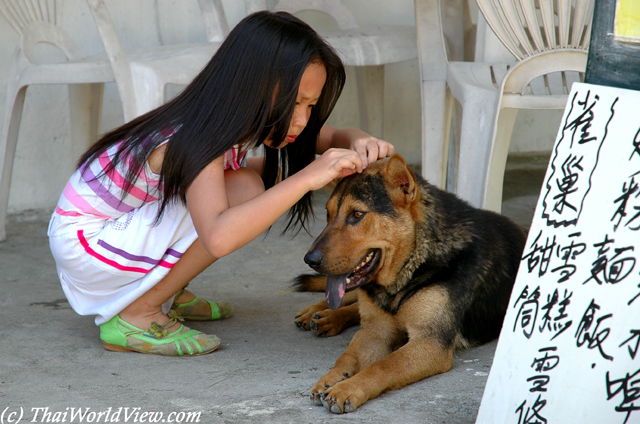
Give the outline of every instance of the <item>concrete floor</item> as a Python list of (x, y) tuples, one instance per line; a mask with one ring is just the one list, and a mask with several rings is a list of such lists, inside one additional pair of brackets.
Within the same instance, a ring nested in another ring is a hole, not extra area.
[[(0, 328), (0, 417), (3, 423), (30, 422), (45, 422), (42, 417), (71, 419), (71, 414), (79, 409), (90, 414), (112, 411), (109, 418), (125, 422), (125, 413), (133, 414), (128, 421), (153, 418), (165, 422), (190, 422), (213, 423), (322, 423), (326, 422), (409, 423), (474, 423), (492, 361), (496, 342), (456, 354), (453, 369), (445, 374), (432, 377), (369, 401), (352, 414), (334, 415), (309, 400), (310, 389), (345, 349), (357, 327), (333, 338), (318, 338), (295, 327), (293, 319), (299, 309), (318, 300), (322, 295), (292, 292), (289, 281), (297, 274), (310, 271), (301, 259), (314, 238), (303, 232), (294, 237), (280, 236), (282, 223), (278, 222), (270, 233), (219, 261), (191, 284), (190, 288), (205, 298), (229, 301), (236, 307), (236, 314), (226, 321), (188, 324), (193, 328), (218, 335), (223, 341), (222, 347), (213, 354), (190, 358), (169, 358), (131, 353), (117, 353), (104, 350), (92, 317), (81, 317), (70, 309), (58, 282), (46, 235), (47, 214), (24, 213), (9, 217), (7, 241), (0, 243), (0, 314), (3, 324)], [(505, 181), (504, 213), (528, 228), (546, 166), (530, 166), (531, 160), (509, 167)], [(317, 219), (310, 232), (316, 237), (324, 226), (324, 197), (319, 195)]]

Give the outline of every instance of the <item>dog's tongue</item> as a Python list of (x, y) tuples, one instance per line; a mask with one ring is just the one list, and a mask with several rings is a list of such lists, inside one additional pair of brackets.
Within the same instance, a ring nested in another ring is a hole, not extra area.
[(346, 279), (349, 274), (344, 274), (340, 275), (328, 275), (326, 284), (325, 295), (326, 302), (329, 307), (334, 310), (338, 309), (344, 296), (346, 288)]

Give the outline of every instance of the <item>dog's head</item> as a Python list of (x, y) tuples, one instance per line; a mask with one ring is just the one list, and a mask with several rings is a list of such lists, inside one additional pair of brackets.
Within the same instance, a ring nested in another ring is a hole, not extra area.
[(305, 256), (304, 261), (317, 272), (328, 275), (326, 292), (328, 305), (336, 310), (345, 292), (351, 290), (375, 280), (378, 285), (388, 286), (394, 283), (397, 275), (413, 249), (415, 238), (415, 221), (421, 217), (420, 207), (420, 189), (415, 174), (410, 170), (402, 157), (396, 154), (391, 158), (371, 164), (361, 173), (342, 179), (327, 202), (327, 225)]

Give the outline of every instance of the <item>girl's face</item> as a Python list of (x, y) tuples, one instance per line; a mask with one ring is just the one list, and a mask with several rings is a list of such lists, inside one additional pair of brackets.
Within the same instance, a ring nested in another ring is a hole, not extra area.
[(296, 138), (305, 128), (310, 117), (313, 108), (317, 103), (325, 83), (327, 75), (324, 65), (320, 63), (312, 63), (306, 69), (301, 79), (297, 94), (296, 103), (288, 132), (283, 142), (276, 146), (273, 145), (273, 141), (270, 136), (263, 143), (270, 147), (279, 149), (285, 147), (287, 144), (295, 142)]

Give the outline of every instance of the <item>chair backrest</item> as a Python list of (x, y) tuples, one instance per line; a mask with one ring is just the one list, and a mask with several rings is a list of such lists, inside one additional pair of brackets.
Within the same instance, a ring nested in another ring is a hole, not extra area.
[[(489, 26), (504, 45), (515, 57), (518, 61), (508, 74), (508, 78), (496, 78), (496, 82), (502, 79), (503, 93), (508, 94), (543, 96), (538, 99), (540, 108), (555, 108), (559, 105), (563, 105), (573, 82), (583, 81), (591, 32), (592, 20), (595, 0), (477, 0), (479, 8)], [(504, 105), (525, 100), (517, 96), (503, 102)]]
[(208, 42), (222, 42), (229, 32), (229, 26), (224, 11), (221, 0), (198, 0), (199, 5), (207, 36)]
[(351, 10), (345, 6), (341, 0), (281, 0), (277, 1), (259, 0), (245, 0), (247, 13), (251, 13), (260, 10), (285, 11), (293, 14), (304, 11), (317, 11), (322, 12), (330, 16), (336, 21), (338, 28), (342, 30), (349, 29), (358, 28), (358, 24)]
[[(129, 61), (116, 30), (111, 17), (103, 0), (86, 0), (89, 6), (116, 79), (117, 87), (123, 101), (124, 116), (127, 121), (137, 116), (137, 106), (135, 96), (130, 94), (135, 92), (132, 73)], [(198, 0), (207, 35), (208, 42), (220, 42), (228, 35), (229, 31), (228, 23), (222, 7), (221, 0)]]
[(87, 0), (90, 9), (104, 47), (110, 62), (116, 80), (116, 84), (122, 100), (124, 116), (126, 121), (133, 119), (137, 114), (137, 107), (134, 93), (135, 91), (132, 73), (129, 61), (120, 40), (110, 15), (103, 0)]
[(33, 53), (34, 46), (39, 43), (45, 43), (53, 45), (60, 49), (69, 59), (79, 59), (83, 57), (83, 53), (65, 32), (58, 26), (61, 20), (63, 0), (0, 0), (0, 11), (5, 17), (11, 26), (20, 34), (22, 51), (27, 59), (33, 63), (37, 62)]
[(545, 51), (559, 49), (570, 49), (587, 50), (589, 42), (593, 12), (594, 0), (477, 0), (478, 6), (488, 24), (507, 49), (519, 60)]

